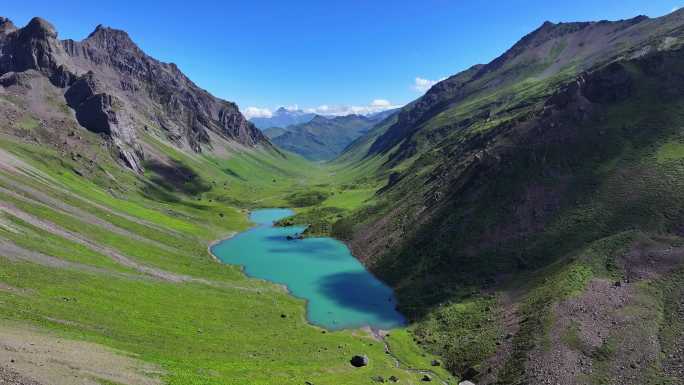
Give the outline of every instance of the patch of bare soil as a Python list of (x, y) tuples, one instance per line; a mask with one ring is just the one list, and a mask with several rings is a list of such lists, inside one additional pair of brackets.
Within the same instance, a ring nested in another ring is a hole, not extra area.
[(27, 378), (21, 375), (15, 371), (11, 369), (0, 366), (0, 384), (7, 385), (43, 385), (32, 379)]
[[(664, 360), (663, 370), (665, 374), (672, 378), (678, 379), (680, 383), (684, 383), (684, 335), (679, 335), (673, 349), (668, 353)], [(684, 298), (680, 294), (675, 317), (680, 320), (684, 320)]]
[(684, 248), (671, 246), (665, 242), (639, 242), (633, 248), (616, 262), (625, 270), (627, 279), (632, 280), (652, 279), (657, 278), (681, 266), (684, 261)]
[(163, 373), (159, 368), (93, 343), (69, 340), (28, 327), (0, 324), (0, 383), (23, 385), (98, 385), (100, 380), (106, 380), (117, 383), (135, 385), (157, 385), (162, 382), (157, 378)]
[(484, 385), (497, 383), (498, 374), (503, 368), (513, 351), (513, 336), (520, 330), (520, 318), (518, 312), (518, 304), (516, 301), (516, 293), (504, 292), (499, 295), (499, 305), (503, 312), (502, 323), (504, 334), (504, 338), (497, 342), (497, 346), (496, 353), (485, 361), (483, 363), (484, 372), (478, 380), (478, 384)]
[(527, 370), (532, 384), (583, 384), (582, 378), (592, 374), (594, 370), (593, 353), (603, 346), (614, 328), (627, 326), (629, 319), (620, 313), (632, 300), (634, 294), (631, 288), (626, 285), (617, 286), (608, 280), (594, 279), (588, 285), (584, 293), (580, 296), (563, 301), (555, 305), (552, 310), (552, 323), (548, 336), (548, 341), (540, 341), (536, 348), (530, 353)]
[[(539, 339), (528, 357), (527, 371), (530, 384), (585, 384), (591, 382), (614, 385), (648, 383), (651, 376), (659, 373), (684, 379), (684, 347), (665, 359), (665, 365), (661, 366), (661, 347), (659, 339), (660, 322), (659, 315), (663, 311), (644, 283), (660, 278), (683, 265), (684, 259), (684, 248), (670, 246), (670, 241), (651, 239), (637, 242), (627, 253), (617, 258), (615, 262), (625, 273), (623, 280), (615, 282), (607, 279), (592, 279), (581, 295), (559, 302), (551, 309), (552, 321), (547, 334)], [(684, 317), (684, 300), (680, 299), (679, 318)]]

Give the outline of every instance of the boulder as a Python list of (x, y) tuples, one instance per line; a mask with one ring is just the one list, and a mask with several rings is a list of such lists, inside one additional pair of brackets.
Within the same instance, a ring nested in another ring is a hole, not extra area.
[(472, 382), (467, 380), (465, 381), (459, 382), (459, 384), (457, 385), (476, 385)]
[(355, 355), (351, 358), (350, 362), (352, 366), (357, 367), (363, 367), (368, 365), (369, 364), (369, 360), (367, 356), (365, 355)]
[(432, 360), (431, 362), (431, 366), (441, 366), (441, 362), (438, 360)]
[(395, 383), (399, 381), (399, 378), (393, 375), (389, 377), (389, 381)]
[(432, 377), (430, 375), (426, 374), (424, 374), (421, 380), (421, 381), (426, 382), (430, 382), (432, 381)]

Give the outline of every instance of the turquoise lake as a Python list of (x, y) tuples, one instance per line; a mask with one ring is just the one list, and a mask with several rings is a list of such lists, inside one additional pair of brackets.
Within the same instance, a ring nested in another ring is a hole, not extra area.
[(307, 300), (307, 315), (309, 322), (331, 330), (368, 326), (378, 329), (388, 329), (404, 325), (405, 318), (395, 310), (396, 302), (391, 289), (368, 272), (343, 243), (334, 239), (325, 237), (288, 240), (287, 236), (302, 232), (306, 228), (301, 226), (285, 227), (274, 227), (273, 222), (293, 214), (290, 209), (262, 209), (251, 212), (250, 219), (257, 226), (213, 246), (212, 251), (223, 263), (242, 265), (249, 276), (285, 285), (294, 296)]

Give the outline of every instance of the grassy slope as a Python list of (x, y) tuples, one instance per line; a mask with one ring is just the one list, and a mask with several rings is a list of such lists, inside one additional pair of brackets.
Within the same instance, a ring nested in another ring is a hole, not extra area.
[[(442, 326), (431, 323), (435, 314), (446, 313), (445, 320), (458, 314), (463, 303), (468, 301), (469, 291), (496, 280), (496, 272), (522, 272), (553, 264), (530, 275), (537, 284), (515, 288), (528, 293), (521, 304), (521, 318), (527, 321), (514, 341), (515, 353), (498, 379), (504, 384), (521, 382), (526, 375), (524, 367), (529, 352), (548, 330), (549, 312), (553, 304), (574, 293), (580, 293), (591, 277), (611, 277), (605, 270), (590, 267), (601, 266), (606, 254), (593, 250), (589, 253), (581, 251), (588, 242), (610, 242), (614, 235), (629, 229), (638, 229), (655, 234), (670, 231), (680, 216), (681, 198), (682, 164), (675, 150), (681, 146), (681, 100), (660, 101), (654, 92), (659, 87), (643, 84), (644, 94), (636, 96), (629, 102), (609, 110), (604, 116), (580, 129), (580, 134), (588, 139), (584, 147), (546, 150), (548, 164), (563, 164), (560, 175), (572, 175), (571, 190), (565, 192), (564, 206), (542, 232), (506, 242), (480, 252), (478, 258), (463, 256), (459, 250), (496, 223), (502, 223), (515, 214), (509, 210), (517, 203), (504, 197), (521, 189), (521, 180), (532, 180), (542, 185), (553, 186), (559, 182), (537, 177), (546, 173), (523, 160), (513, 167), (520, 167), (499, 177), (482, 196), (483, 205), (475, 209), (478, 214), (459, 235), (448, 240), (442, 237), (430, 246), (423, 242), (418, 248), (425, 251), (418, 254), (408, 248), (398, 256), (403, 263), (388, 269), (399, 277), (414, 274), (416, 264), (426, 271), (434, 271), (458, 260), (461, 268), (442, 270), (451, 277), (446, 281), (432, 275), (426, 280), (416, 273), (416, 286), (409, 283), (403, 290), (405, 302), (419, 306), (442, 301), (419, 325), (434, 334), (436, 330), (445, 330), (449, 336), (445, 339), (456, 342), (461, 338), (479, 342), (471, 349), (463, 349), (457, 342), (453, 349), (424, 338), (434, 351), (444, 355), (449, 366), (459, 373), (469, 366), (487, 369), (479, 364), (495, 350), (494, 341), (502, 341), (501, 334), (495, 338), (482, 338), (497, 327), (497, 319), (486, 312), (472, 312), (477, 318), (477, 327), (461, 328), (462, 322), (443, 321)], [(458, 220), (460, 209), (454, 208), (450, 218), (439, 221), (427, 233), (438, 233), (438, 227)], [(438, 286), (433, 292), (423, 285), (434, 280), (453, 283)], [(653, 375), (662, 382), (667, 377), (658, 366)], [(569, 258), (582, 260), (568, 264), (562, 263)], [(436, 257), (454, 254), (453, 260)], [(610, 252), (612, 258), (620, 255), (620, 250)], [(446, 298), (437, 292), (453, 292)], [(622, 240), (622, 247), (628, 247), (630, 242)], [(641, 304), (640, 311), (650, 311)]]
[[(197, 283), (180, 284), (70, 269), (56, 270), (25, 262), (3, 262), (0, 281), (11, 286), (31, 288), (29, 296), (3, 292), (3, 314), (12, 319), (28, 320), (73, 336), (93, 340), (141, 355), (144, 359), (164, 365), (171, 383), (274, 383), (341, 383), (366, 383), (374, 375), (408, 377), (383, 353), (381, 344), (343, 332), (325, 334), (304, 324), (303, 304), (273, 286), (245, 278), (233, 267), (215, 265), (206, 254), (207, 242), (250, 225), (235, 207), (290, 206), (298, 201), (298, 221), (314, 223), (313, 234), (336, 234), (335, 223), (348, 234), (350, 212), (355, 223), (377, 218), (410, 192), (422, 191), (422, 183), (440, 162), (451, 164), (443, 152), (429, 150), (437, 143), (445, 148), (524, 116), (535, 106), (508, 110), (529, 99), (540, 101), (553, 90), (558, 79), (529, 79), (451, 108), (424, 124), (429, 135), (415, 137), (420, 151), (387, 169), (388, 153), (361, 160), (358, 155), (366, 152), (371, 141), (355, 143), (361, 150), (347, 153), (338, 163), (319, 169), (294, 157), (284, 158), (272, 153), (242, 153), (226, 159), (183, 154), (151, 139), (154, 146), (197, 173), (189, 184), (179, 185), (150, 170), (143, 181), (109, 163), (85, 180), (72, 171), (80, 166), (42, 147), (3, 141), (1, 147), (27, 160), (59, 183), (64, 191), (40, 179), (1, 174), (17, 183), (2, 185), (13, 191), (26, 184), (152, 241), (140, 243), (109, 232), (55, 209), (2, 193), (3, 201), (116, 250), (147, 265), (214, 281), (219, 287)], [(523, 156), (511, 160), (511, 166), (482, 192), (476, 218), (464, 228), (457, 227), (464, 211), (457, 205), (427, 227), (424, 233), (375, 267), (399, 287), (403, 307), (422, 316), (408, 329), (395, 332), (387, 340), (394, 355), (413, 368), (427, 368), (432, 357), (424, 353), (413, 341), (444, 357), (447, 369), (460, 373), (471, 367), (487, 369), (483, 362), (505, 341), (502, 295), (515, 292), (522, 326), (511, 341), (512, 352), (500, 372), (500, 383), (522, 382), (527, 355), (551, 327), (553, 304), (582, 294), (591, 278), (616, 279), (625, 272), (610, 264), (637, 238), (651, 239), (658, 233), (671, 231), (681, 217), (684, 146), (680, 131), (682, 103), (676, 97), (658, 104), (659, 84), (648, 84), (647, 76), (638, 99), (611, 108), (577, 132), (590, 139), (571, 149), (546, 149), (549, 162), (574, 179), (560, 210), (548, 223), (544, 232), (529, 238), (509, 240), (477, 255), (464, 258), (460, 251), (488, 228), (510, 215), (518, 192), (530, 181), (552, 188), (559, 181)], [(112, 263), (111, 258), (71, 240), (52, 235), (10, 215), (2, 213), (0, 235), (27, 248), (68, 260), (121, 273), (136, 274), (134, 270)], [(642, 284), (642, 296), (660, 306), (656, 311), (637, 303), (636, 311), (651, 311), (666, 353), (675, 349), (682, 327), (671, 318), (677, 304), (680, 273)], [(480, 108), (500, 101), (498, 119), (475, 122), (471, 129), (454, 135), (440, 128), (453, 121), (472, 117)], [(398, 193), (376, 194), (391, 171), (410, 175)], [(361, 350), (371, 355), (371, 368), (353, 371), (347, 364), (348, 355)], [(596, 352), (603, 367), (609, 367), (613, 359), (608, 348)], [(500, 278), (496, 273), (512, 271), (515, 277), (504, 277), (508, 287), (488, 287)], [(435, 241), (434, 236), (446, 224), (459, 230)], [(34, 118), (21, 120), (24, 130), (39, 129)], [(134, 218), (114, 215), (93, 202)], [(601, 384), (601, 367), (592, 381)], [(158, 244), (173, 246), (171, 252)]]
[[(371, 376), (418, 378), (418, 374), (396, 368), (393, 360), (384, 353), (383, 345), (355, 331), (327, 333), (306, 324), (304, 303), (274, 285), (246, 278), (236, 267), (214, 263), (206, 250), (209, 242), (250, 226), (241, 208), (287, 205), (287, 195), (306, 189), (311, 180), (325, 179), (327, 175), (299, 158), (260, 151), (233, 154), (228, 160), (205, 156), (190, 156), (155, 143), (164, 152), (196, 173), (191, 187), (201, 186), (198, 194), (184, 194), (186, 186), (178, 186), (151, 172), (141, 179), (115, 165), (106, 155), (100, 158), (98, 168), (82, 177), (84, 166), (48, 148), (3, 136), (0, 148), (27, 163), (14, 170), (0, 170), (2, 200), (40, 222), (31, 224), (7, 212), (0, 212), (0, 239), (16, 243), (20, 247), (75, 263), (71, 268), (53, 268), (5, 254), (0, 262), (0, 283), (26, 291), (1, 291), (0, 313), (4, 319), (25, 321), (76, 338), (98, 342), (139, 356), (143, 360), (159, 364), (167, 373), (163, 379), (171, 384), (301, 384), (306, 380), (317, 384), (368, 383)], [(211, 281), (209, 283), (176, 283), (152, 278), (112, 260), (112, 250), (148, 267)], [(330, 204), (354, 206), (365, 192), (355, 191), (335, 196)], [(353, 369), (347, 361), (355, 353), (369, 354), (372, 363), (365, 369)], [(38, 227), (47, 222), (79, 238), (62, 236)], [(118, 228), (118, 233), (79, 214), (85, 213)], [(78, 239), (85, 239), (105, 249), (85, 245)], [(48, 201), (52, 198), (69, 206), (58, 206)]]
[[(410, 328), (411, 336), (431, 352), (443, 356), (448, 369), (460, 374), (471, 368), (484, 372), (495, 365), (486, 360), (502, 346), (511, 346), (512, 352), (498, 366), (500, 384), (520, 383), (529, 380), (525, 365), (533, 348), (549, 334), (553, 305), (584, 293), (591, 279), (615, 279), (627, 274), (623, 267), (609, 265), (642, 239), (652, 243), (663, 234), (681, 233), (683, 164), (682, 99), (668, 73), (680, 67), (681, 58), (670, 58), (668, 65), (658, 67), (659, 77), (647, 69), (659, 62), (625, 65), (634, 82), (629, 100), (604, 107), (590, 121), (565, 123), (575, 140), (547, 146), (530, 147), (516, 153), (505, 153), (498, 171), (470, 181), (449, 181), (455, 185), (470, 183), (442, 211), (415, 234), (402, 232), (407, 238), (379, 259), (371, 261), (373, 270), (398, 289), (402, 308), (417, 321)], [(402, 170), (404, 179), (395, 189), (375, 196), (369, 205), (337, 223), (347, 222), (346, 234), (368, 231), (362, 224), (389, 218), (391, 230), (414, 228), (411, 211), (424, 206), (423, 197), (430, 195), (430, 176), (463, 167), (456, 156), (469, 153), (462, 148), (493, 129), (526, 118), (562, 83), (573, 77), (576, 69), (570, 65), (553, 78), (527, 78), (451, 107), (422, 124), (423, 129), (411, 138), (417, 148), (416, 155), (388, 165), (377, 156), (362, 160), (369, 143), (359, 143), (357, 150), (343, 155), (340, 163), (364, 167), (381, 180), (390, 172)], [(644, 319), (644, 325), (632, 324), (624, 327), (647, 338), (659, 337), (668, 355), (682, 335), (681, 324), (671, 323), (678, 310), (681, 292), (673, 289), (682, 278), (679, 271), (640, 281), (639, 298), (629, 308)], [(547, 199), (555, 214), (550, 218), (530, 216), (532, 223), (544, 223), (540, 230), (528, 231), (520, 214), (538, 209), (523, 206), (529, 185), (545, 189), (546, 196), (531, 199)], [(624, 357), (598, 349), (588, 353), (599, 369), (588, 379), (594, 384), (616, 379), (609, 369), (625, 364)], [(665, 359), (658, 357), (640, 379), (667, 383), (671, 380), (663, 368)], [(515, 304), (520, 328), (509, 345), (503, 312)], [(473, 117), (480, 110), (493, 105), (492, 118), (476, 119), (463, 130), (453, 129), (453, 124)], [(502, 233), (519, 231), (521, 235), (497, 240), (487, 239), (501, 224), (511, 224)], [(388, 209), (403, 203), (401, 215), (388, 216)], [(664, 249), (681, 243), (677, 236), (663, 244)], [(398, 146), (385, 154), (398, 153)], [(620, 340), (619, 336), (611, 336), (609, 341)], [(560, 194), (557, 204), (553, 194)]]

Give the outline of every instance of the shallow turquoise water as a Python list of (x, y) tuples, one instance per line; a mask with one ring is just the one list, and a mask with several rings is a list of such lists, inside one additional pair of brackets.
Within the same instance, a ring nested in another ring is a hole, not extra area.
[(364, 326), (387, 329), (403, 325), (405, 320), (395, 309), (396, 303), (391, 289), (370, 274), (358, 260), (354, 258), (343, 243), (331, 238), (308, 238), (301, 240), (286, 240), (287, 236), (303, 231), (304, 227), (273, 228), (272, 222), (293, 214), (289, 209), (265, 209), (253, 211), (250, 218), (257, 226), (215, 245), (211, 251), (225, 263), (243, 265), (246, 273), (251, 276), (286, 285), (293, 295), (307, 300), (307, 315), (310, 322), (328, 329), (354, 328)]

